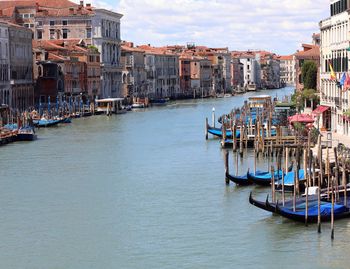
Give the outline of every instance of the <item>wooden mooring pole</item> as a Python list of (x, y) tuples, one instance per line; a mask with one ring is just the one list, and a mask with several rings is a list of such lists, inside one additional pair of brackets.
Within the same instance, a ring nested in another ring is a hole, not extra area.
[(227, 175), (229, 174), (229, 151), (225, 150), (225, 179), (226, 185), (229, 185), (229, 180)]

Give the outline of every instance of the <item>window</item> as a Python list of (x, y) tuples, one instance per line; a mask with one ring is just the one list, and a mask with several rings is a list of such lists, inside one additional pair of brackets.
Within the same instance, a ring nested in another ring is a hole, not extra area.
[(50, 21), (50, 26), (54, 26), (55, 25), (55, 21)]
[(54, 29), (50, 29), (50, 39), (55, 39), (55, 30)]
[(91, 29), (87, 29), (86, 32), (86, 36), (87, 38), (91, 38), (91, 33), (92, 35)]
[(43, 31), (39, 30), (37, 32), (37, 39), (42, 39), (42, 32)]
[(67, 39), (68, 37), (68, 29), (63, 29), (63, 39)]
[(34, 16), (34, 14), (29, 14), (30, 18), (33, 18)]
[(22, 14), (23, 18), (29, 18), (29, 14), (23, 14), (23, 16)]
[(63, 27), (64, 26), (68, 25), (68, 21), (67, 20), (63, 20), (62, 23)]
[(37, 26), (43, 26), (43, 22), (41, 21), (37, 21)]

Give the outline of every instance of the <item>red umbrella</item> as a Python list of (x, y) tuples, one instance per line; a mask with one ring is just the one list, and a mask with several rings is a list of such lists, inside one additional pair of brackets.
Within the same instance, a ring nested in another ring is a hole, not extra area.
[(296, 115), (288, 117), (289, 122), (292, 123), (298, 122), (301, 123), (314, 123), (314, 119), (311, 115), (305, 114), (296, 114)]

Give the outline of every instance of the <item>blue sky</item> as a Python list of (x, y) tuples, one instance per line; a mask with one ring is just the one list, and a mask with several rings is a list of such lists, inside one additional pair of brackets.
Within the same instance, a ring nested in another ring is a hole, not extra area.
[(301, 43), (310, 43), (312, 34), (319, 31), (318, 26), (319, 21), (329, 16), (329, 0), (323, 0), (199, 0), (101, 0), (91, 0), (93, 5), (107, 8), (123, 14), (121, 28), (123, 40), (132, 41), (136, 44), (150, 44), (156, 46), (175, 44), (186, 44), (187, 42), (214, 47), (228, 47), (232, 50), (262, 49), (275, 52), (282, 55), (294, 53), (300, 47)]

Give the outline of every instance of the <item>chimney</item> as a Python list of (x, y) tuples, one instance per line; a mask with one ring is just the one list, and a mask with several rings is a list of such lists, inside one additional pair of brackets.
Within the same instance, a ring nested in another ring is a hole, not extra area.
[(90, 8), (91, 7), (91, 3), (88, 3), (87, 2), (86, 7)]
[(4, 10), (0, 9), (0, 16), (3, 16), (3, 11)]
[(84, 1), (82, 0), (80, 2), (79, 8), (80, 6), (81, 8), (84, 7)]
[(69, 9), (69, 14), (72, 15), (73, 15), (74, 11), (74, 9), (75, 8), (71, 7)]

